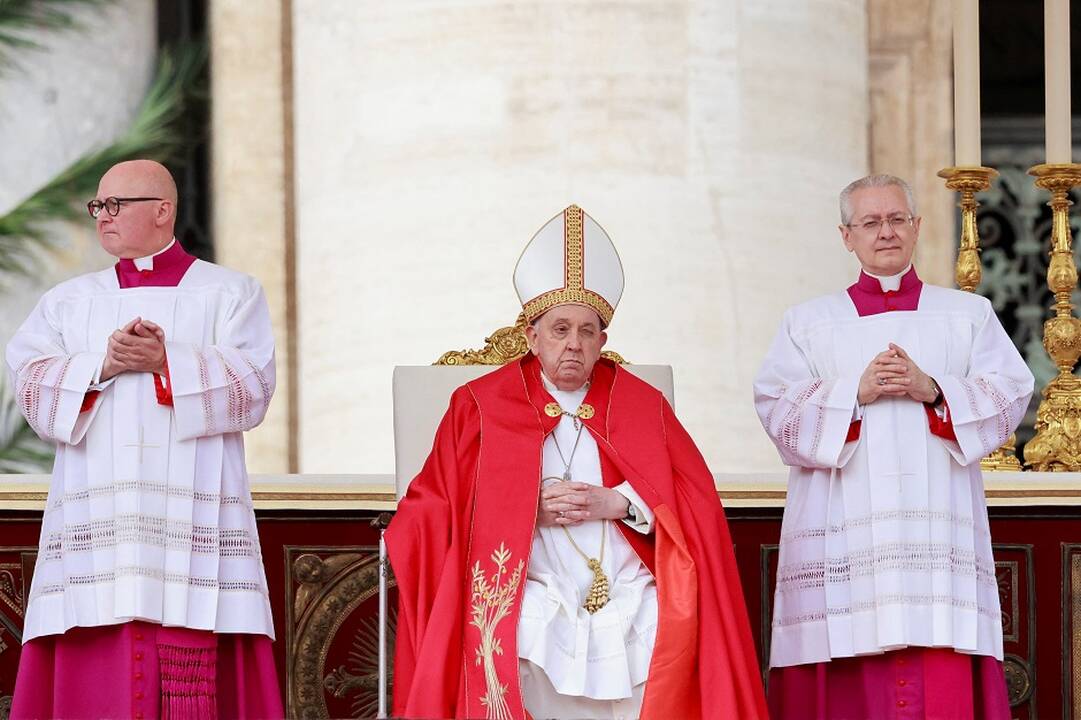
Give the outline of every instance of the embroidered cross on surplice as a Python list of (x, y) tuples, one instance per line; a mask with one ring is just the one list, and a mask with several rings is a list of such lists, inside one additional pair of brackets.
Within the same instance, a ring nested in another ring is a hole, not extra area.
[(902, 492), (902, 486), (904, 477), (916, 477), (918, 473), (910, 472), (906, 472), (898, 470), (897, 472), (881, 473), (885, 477), (897, 477), (897, 490), (899, 494)]
[(144, 428), (140, 425), (138, 442), (133, 444), (126, 444), (122, 447), (129, 448), (138, 448), (138, 461), (141, 467), (143, 460), (143, 452), (144, 448), (159, 448), (161, 446), (144, 443)]

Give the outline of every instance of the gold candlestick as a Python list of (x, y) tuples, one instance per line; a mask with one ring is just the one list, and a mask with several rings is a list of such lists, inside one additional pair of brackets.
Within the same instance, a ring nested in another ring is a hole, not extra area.
[[(946, 168), (938, 172), (938, 176), (944, 178), (948, 189), (961, 193), (961, 235), (955, 274), (956, 283), (963, 291), (974, 292), (980, 283), (982, 270), (979, 254), (979, 237), (975, 214), (980, 204), (975, 200), (975, 193), (987, 190), (990, 186), (992, 179), (998, 175), (997, 171), (990, 167), (964, 166)], [(1020, 471), (1022, 467), (1015, 453), (1016, 438), (1012, 434), (1005, 445), (981, 460), (981, 469), (992, 471), (1003, 470), (1010, 471)]]
[(1052, 227), (1048, 285), (1055, 296), (1055, 316), (1046, 321), (1044, 327), (1044, 346), (1060, 371), (1043, 390), (1035, 425), (1036, 435), (1024, 448), (1025, 465), (1037, 471), (1081, 471), (1081, 384), (1081, 379), (1072, 373), (1081, 352), (1081, 320), (1073, 316), (1071, 295), (1078, 283), (1078, 274), (1073, 256), (1069, 217), (1069, 190), (1081, 184), (1081, 163), (1038, 164), (1028, 171), (1036, 178), (1035, 185), (1051, 192)]

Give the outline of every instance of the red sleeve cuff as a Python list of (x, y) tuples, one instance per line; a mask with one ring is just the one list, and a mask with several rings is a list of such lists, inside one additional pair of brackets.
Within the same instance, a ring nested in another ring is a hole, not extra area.
[(167, 354), (163, 363), (163, 373), (159, 375), (158, 373), (153, 373), (156, 397), (159, 405), (168, 406), (173, 406), (173, 397), (171, 387), (171, 380), (169, 374)]
[(845, 441), (845, 444), (858, 440), (861, 432), (862, 420), (856, 420), (851, 423), (848, 430)]
[(957, 440), (948, 406), (943, 399), (944, 417), (940, 418), (932, 405), (927, 403), (924, 404), (926, 414), (927, 414), (930, 433), (943, 439), (956, 442)]
[(90, 390), (85, 393), (80, 409), (80, 414), (88, 411), (92, 409), (98, 396), (100, 395), (100, 391), (94, 390)]

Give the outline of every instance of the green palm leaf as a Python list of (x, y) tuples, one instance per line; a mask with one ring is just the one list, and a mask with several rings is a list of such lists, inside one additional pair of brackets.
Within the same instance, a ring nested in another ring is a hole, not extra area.
[(129, 130), (113, 144), (85, 155), (40, 190), (0, 218), (0, 272), (25, 274), (35, 269), (39, 256), (37, 250), (54, 242), (46, 227), (49, 221), (77, 219), (83, 215), (82, 203), (95, 194), (98, 180), (115, 163), (136, 158), (148, 158), (165, 162), (173, 159), (190, 140), (190, 132), (183, 125), (187, 103), (201, 101), (205, 96), (203, 68), (207, 57), (205, 44), (197, 44), (161, 51), (155, 78), (143, 101)]
[(0, 74), (20, 66), (16, 56), (20, 51), (41, 50), (42, 46), (33, 36), (44, 31), (65, 31), (81, 29), (81, 24), (71, 13), (76, 6), (102, 6), (114, 0), (0, 0)]
[[(95, 194), (99, 178), (115, 163), (136, 158), (149, 158), (164, 162), (175, 160), (183, 149), (195, 141), (194, 133), (203, 131), (185, 126), (185, 117), (190, 103), (205, 100), (205, 68), (207, 53), (205, 43), (161, 51), (155, 78), (128, 131), (113, 144), (85, 155), (45, 186), (0, 218), (0, 278), (6, 273), (29, 273), (40, 259), (40, 250), (51, 246), (54, 240), (47, 227), (50, 221), (80, 218), (83, 212), (82, 203)], [(53, 447), (39, 439), (26, 423), (11, 393), (0, 380), (0, 473), (28, 473), (49, 471), (53, 456)], [(0, 65), (6, 40), (4, 21), (12, 17), (11, 11), (32, 4), (64, 4), (57, 0), (35, 3), (0, 0)], [(68, 0), (69, 4), (83, 0)]]

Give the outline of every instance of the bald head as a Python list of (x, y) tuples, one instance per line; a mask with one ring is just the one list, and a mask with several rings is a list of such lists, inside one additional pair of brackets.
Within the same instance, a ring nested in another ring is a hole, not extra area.
[(176, 216), (177, 192), (175, 181), (166, 167), (156, 161), (141, 159), (118, 163), (110, 168), (100, 180), (96, 199), (102, 201), (112, 196), (120, 200), (120, 209), (115, 217), (104, 211), (97, 216), (97, 229), (100, 242), (105, 250), (116, 257), (135, 258), (152, 254), (167, 246), (172, 239)]
[(162, 164), (152, 160), (139, 159), (118, 163), (108, 170), (102, 178), (101, 184), (108, 182), (131, 188), (132, 192), (138, 191), (141, 196), (159, 197), (170, 202), (175, 206), (177, 202), (177, 191), (176, 184), (169, 170)]

